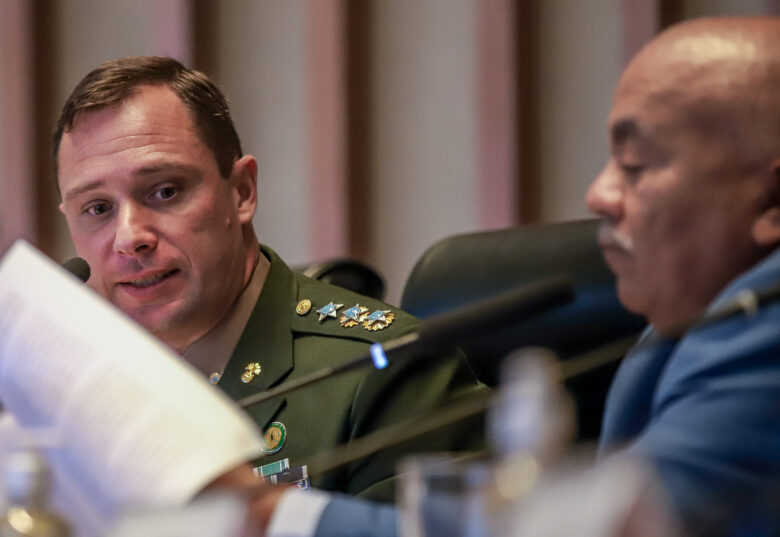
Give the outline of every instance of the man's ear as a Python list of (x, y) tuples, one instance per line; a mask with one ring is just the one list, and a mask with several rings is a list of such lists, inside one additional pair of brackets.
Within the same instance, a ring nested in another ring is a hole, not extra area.
[(770, 201), (763, 211), (754, 222), (752, 231), (754, 239), (758, 245), (767, 248), (773, 248), (780, 245), (780, 157), (772, 161), (771, 170)]
[(250, 223), (257, 207), (257, 172), (258, 168), (256, 159), (250, 155), (245, 155), (235, 162), (231, 176), (232, 185), (234, 189), (234, 200), (237, 210), (240, 223), (245, 224)]

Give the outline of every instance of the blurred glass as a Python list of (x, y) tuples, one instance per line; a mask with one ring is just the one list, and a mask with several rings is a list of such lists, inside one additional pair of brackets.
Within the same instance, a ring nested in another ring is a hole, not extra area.
[(447, 454), (417, 456), (405, 459), (400, 466), (401, 471), (398, 504), (401, 510), (400, 528), (402, 537), (485, 537), (489, 535), (486, 499), (491, 477), (490, 464), (485, 461)]

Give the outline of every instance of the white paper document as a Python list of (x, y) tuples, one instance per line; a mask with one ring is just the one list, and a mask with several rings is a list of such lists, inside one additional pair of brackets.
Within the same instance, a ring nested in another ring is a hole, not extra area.
[(208, 385), (198, 373), (132, 321), (25, 242), (17, 242), (0, 262), (0, 403), (22, 428), (53, 429), (58, 433), (60, 448), (46, 451), (59, 486), (80, 497), (70, 499), (85, 506), (102, 521), (112, 520), (123, 509), (145, 505), (176, 505), (188, 501), (203, 486), (228, 469), (262, 453), (260, 436), (255, 425), (220, 391)]

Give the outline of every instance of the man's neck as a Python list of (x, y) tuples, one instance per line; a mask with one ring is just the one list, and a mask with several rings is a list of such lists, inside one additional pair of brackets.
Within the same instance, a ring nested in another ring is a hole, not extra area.
[(217, 373), (221, 374), (240, 338), (263, 288), (270, 268), (270, 261), (260, 253), (257, 262), (254, 267), (247, 283), (223, 319), (212, 329), (190, 345), (181, 354), (185, 359), (207, 376)]
[[(175, 338), (161, 338), (166, 344), (178, 354), (183, 356), (191, 346), (204, 338), (229, 317), (239, 299), (246, 289), (254, 274), (258, 266), (263, 270), (262, 281), (264, 281), (268, 268), (268, 261), (260, 252), (260, 247), (254, 232), (245, 230), (244, 234), (245, 250), (246, 252), (241, 284), (235, 295), (234, 300), (224, 316), (218, 320), (214, 325), (198, 331), (197, 333), (190, 332)], [(264, 262), (263, 266), (259, 265)]]

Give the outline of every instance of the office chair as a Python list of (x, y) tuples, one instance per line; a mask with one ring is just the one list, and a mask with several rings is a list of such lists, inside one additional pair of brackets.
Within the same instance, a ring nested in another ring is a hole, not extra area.
[(295, 271), (311, 278), (327, 282), (363, 295), (380, 300), (384, 299), (385, 289), (385, 283), (383, 277), (373, 268), (357, 260), (345, 258), (338, 258), (314, 263), (304, 266), (294, 268)]
[[(551, 275), (562, 274), (570, 277), (577, 296), (572, 303), (539, 316), (489, 340), (470, 345), (466, 349), (477, 378), (491, 386), (498, 384), (501, 360), (512, 349), (527, 346), (542, 346), (552, 349), (564, 360), (640, 331), (645, 323), (643, 319), (627, 312), (617, 300), (613, 276), (603, 261), (596, 237), (598, 220), (584, 220), (562, 223), (525, 226), (502, 230), (463, 234), (441, 240), (428, 249), (414, 267), (404, 288), (400, 307), (422, 319), (487, 298)], [(566, 382), (578, 408), (579, 438), (585, 440), (598, 437), (606, 392), (617, 367), (614, 363)]]

